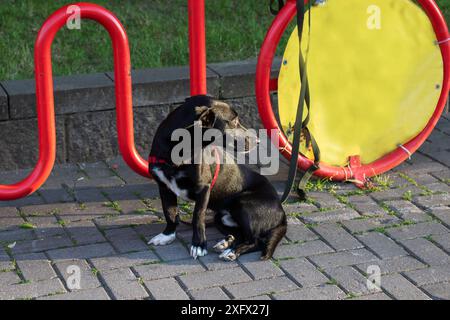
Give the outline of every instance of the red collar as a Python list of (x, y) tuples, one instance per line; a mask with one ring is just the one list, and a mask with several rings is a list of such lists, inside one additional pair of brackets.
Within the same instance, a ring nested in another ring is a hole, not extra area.
[(218, 152), (216, 147), (214, 145), (213, 150), (215, 156), (216, 164), (214, 175), (211, 183), (210, 188), (211, 189), (213, 188), (217, 180), (220, 170), (220, 159), (219, 152)]
[(156, 157), (154, 156), (149, 156), (148, 162), (150, 163), (148, 164), (165, 164), (168, 162), (164, 160)]
[[(217, 147), (213, 147), (213, 153), (214, 151), (216, 165), (215, 170), (212, 181), (211, 180), (210, 191), (213, 188), (218, 178), (220, 170), (220, 156), (216, 148)], [(148, 162), (150, 163), (148, 164), (167, 164), (167, 161), (156, 157), (154, 156), (149, 156)]]

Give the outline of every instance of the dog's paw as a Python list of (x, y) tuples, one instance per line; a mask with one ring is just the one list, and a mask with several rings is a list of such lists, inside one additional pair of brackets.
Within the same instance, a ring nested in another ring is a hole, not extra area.
[(161, 233), (151, 239), (148, 243), (149, 244), (158, 246), (161, 245), (166, 245), (172, 243), (176, 238), (176, 234), (174, 231), (174, 233), (167, 235)]
[(235, 239), (231, 234), (224, 239), (217, 243), (213, 248), (216, 252), (221, 253), (226, 249), (227, 249), (231, 246)]
[(194, 259), (197, 259), (199, 257), (206, 256), (208, 253), (207, 249), (202, 247), (203, 246), (196, 246), (192, 245), (191, 247), (190, 254)]
[(224, 251), (223, 251), (219, 258), (225, 261), (234, 261), (238, 258), (237, 257), (234, 250), (232, 249), (228, 249)]

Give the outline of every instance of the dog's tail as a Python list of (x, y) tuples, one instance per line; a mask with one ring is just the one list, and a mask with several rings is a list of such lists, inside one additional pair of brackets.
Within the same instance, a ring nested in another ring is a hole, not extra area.
[(271, 259), (277, 246), (282, 239), (285, 235), (287, 231), (287, 223), (286, 218), (284, 218), (280, 225), (279, 225), (271, 230), (267, 238), (265, 249), (263, 251), (261, 258), (261, 260), (266, 260)]

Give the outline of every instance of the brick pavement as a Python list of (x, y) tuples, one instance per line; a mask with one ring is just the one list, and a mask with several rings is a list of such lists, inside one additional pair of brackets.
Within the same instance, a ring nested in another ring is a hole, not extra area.
[[(32, 196), (20, 200), (0, 203), (0, 299), (298, 299), (450, 299), (450, 178), (449, 115), (444, 115), (433, 134), (413, 158), (392, 171), (376, 179), (378, 188), (362, 192), (350, 184), (310, 183), (310, 199), (305, 203), (296, 202), (294, 196), (285, 207), (289, 217), (289, 227), (287, 235), (272, 261), (259, 261), (258, 254), (243, 255), (236, 263), (221, 262), (215, 252), (194, 261), (189, 256), (188, 249), (191, 232), (186, 226), (181, 226), (176, 241), (167, 247), (153, 247), (146, 244), (148, 239), (162, 230), (163, 219), (156, 184), (136, 175), (119, 159), (92, 164), (56, 166), (47, 184)], [(0, 173), (0, 183), (11, 183), (23, 177), (29, 170)], [(374, 269), (381, 272), (380, 288), (366, 285), (368, 278), (372, 279)], [(272, 179), (277, 188), (282, 188), (286, 165), (282, 173)], [(211, 244), (222, 235), (211, 227), (207, 233)], [(188, 204), (182, 204), (183, 211), (190, 211)]]

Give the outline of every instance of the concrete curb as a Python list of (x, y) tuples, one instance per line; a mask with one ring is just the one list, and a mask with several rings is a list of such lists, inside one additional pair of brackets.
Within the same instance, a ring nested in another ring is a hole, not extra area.
[[(57, 163), (93, 162), (116, 156), (118, 153), (115, 117), (114, 74), (109, 72), (103, 73), (57, 77), (54, 78), (55, 101), (55, 111), (57, 118)], [(8, 81), (0, 81), (0, 147), (2, 151), (0, 158), (0, 170), (20, 169), (34, 166), (38, 156), (37, 141), (35, 82), (32, 78), (28, 80)], [(154, 132), (159, 122), (175, 107), (189, 95), (189, 67), (175, 67), (137, 70), (132, 71), (133, 91), (133, 105), (135, 109), (135, 122), (136, 144), (139, 151), (146, 155), (150, 147)], [(209, 64), (207, 72), (209, 94), (223, 100), (229, 100), (238, 110), (241, 116), (249, 126), (259, 127), (260, 123), (254, 96), (254, 81), (256, 69), (256, 60)], [(274, 75), (279, 71), (280, 59), (276, 59), (273, 68)]]

